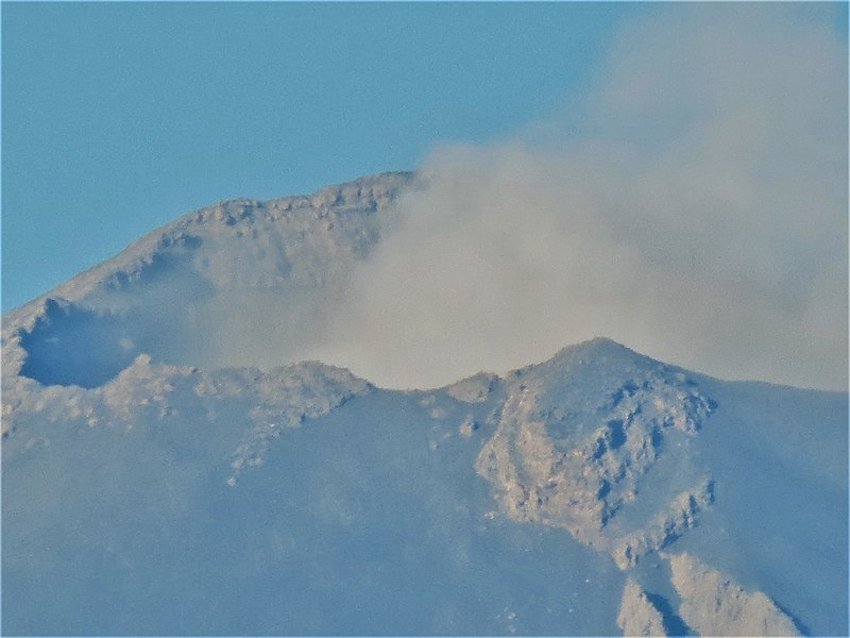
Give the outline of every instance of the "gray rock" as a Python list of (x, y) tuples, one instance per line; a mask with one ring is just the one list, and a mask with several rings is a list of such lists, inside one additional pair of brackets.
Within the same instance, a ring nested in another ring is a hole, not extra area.
[(704, 636), (780, 636), (800, 635), (791, 619), (779, 609), (771, 599), (760, 591), (747, 592), (735, 582), (686, 553), (669, 556), (672, 572), (672, 582), (681, 597), (680, 615), (686, 623)]
[[(490, 481), (503, 512), (515, 520), (537, 522), (565, 529), (579, 541), (610, 553), (623, 570), (634, 565), (638, 555), (656, 550), (695, 524), (697, 512), (711, 503), (710, 483), (684, 490), (672, 503), (649, 500), (650, 513), (646, 523), (636, 527), (619, 524), (618, 512), (635, 501), (639, 482), (653, 470), (667, 438), (694, 437), (712, 409), (712, 401), (703, 395), (679, 373), (661, 369), (628, 350), (600, 339), (568, 349), (532, 370), (518, 371), (507, 379), (507, 397), (497, 429), (481, 450), (476, 467), (478, 473)], [(572, 396), (591, 387), (598, 403), (590, 406)], [(617, 364), (606, 369), (604, 377), (583, 361), (606, 362), (612, 359)], [(552, 385), (551, 379), (569, 379), (569, 386)]]
[(709, 506), (713, 501), (713, 482), (708, 478), (690, 490), (679, 494), (670, 504), (667, 510), (658, 514), (646, 527), (635, 531), (618, 540), (612, 547), (612, 556), (619, 567), (624, 570), (634, 567), (641, 556), (661, 549), (683, 534), (685, 530), (696, 525), (699, 512)]
[(642, 587), (632, 579), (628, 579), (625, 586), (617, 619), (617, 623), (623, 631), (623, 636), (668, 636), (661, 614), (648, 598)]

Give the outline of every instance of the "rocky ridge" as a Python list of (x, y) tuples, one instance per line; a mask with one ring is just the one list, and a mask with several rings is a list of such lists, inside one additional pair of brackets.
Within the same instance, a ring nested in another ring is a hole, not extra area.
[[(613, 525), (620, 510), (637, 499), (640, 481), (650, 472), (671, 438), (694, 437), (714, 408), (713, 401), (701, 393), (694, 384), (675, 371), (650, 364), (631, 351), (606, 340), (597, 340), (558, 355), (544, 365), (516, 373), (508, 381), (507, 396), (496, 431), (482, 448), (475, 469), (494, 486), (494, 494), (505, 515), (516, 520), (536, 522), (565, 529), (579, 541), (611, 554), (621, 570), (635, 566), (641, 555), (662, 548), (695, 523), (699, 512), (713, 501), (710, 477), (687, 489), (660, 507), (648, 524), (624, 532)], [(560, 383), (601, 386), (597, 395), (605, 398), (595, 405), (577, 406), (561, 393)], [(591, 362), (597, 360), (591, 353), (606, 353), (623, 374), (602, 378), (593, 370), (585, 370), (583, 360), (575, 354), (583, 349)], [(548, 372), (558, 368), (554, 386)]]
[(786, 636), (799, 635), (799, 631), (791, 618), (781, 611), (771, 599), (762, 592), (747, 592), (735, 582), (686, 553), (669, 556), (672, 573), (672, 582), (682, 599), (679, 615), (702, 636)]
[(624, 589), (617, 620), (619, 626), (623, 631), (623, 636), (646, 636), (663, 637), (668, 635), (662, 615), (649, 599), (643, 588), (632, 579), (628, 579)]
[[(233, 358), (250, 345), (239, 340), (252, 339), (251, 316), (264, 314), (261, 307), (269, 298), (292, 301), (275, 305), (278, 315), (268, 325), (252, 326), (277, 343), (292, 342), (317, 311), (323, 299), (342, 284), (356, 261), (364, 258), (380, 237), (381, 218), (387, 214), (401, 190), (415, 181), (411, 173), (385, 173), (326, 188), (310, 196), (286, 197), (265, 202), (243, 199), (224, 202), (193, 212), (143, 237), (112, 259), (77, 276), (44, 295), (4, 315), (2, 325), (3, 425), (7, 431), (15, 421), (16, 405), (33, 401), (42, 386), (97, 388), (115, 377), (140, 355), (150, 355), (156, 363), (209, 369), (246, 364)], [(216, 352), (221, 344), (227, 344), (226, 352)]]

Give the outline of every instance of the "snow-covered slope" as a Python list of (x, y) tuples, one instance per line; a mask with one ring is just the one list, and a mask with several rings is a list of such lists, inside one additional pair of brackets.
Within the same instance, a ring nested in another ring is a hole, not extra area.
[[(388, 174), (329, 189), (311, 197), (225, 204), (194, 213), (140, 241), (116, 258), (3, 318), (3, 518), (2, 629), (4, 634), (146, 635), (213, 634), (485, 634), (562, 635), (770, 633), (847, 634), (847, 395), (760, 384), (722, 382), (650, 359), (604, 338), (567, 347), (549, 360), (502, 376), (483, 373), (438, 390), (401, 392), (380, 389), (342, 369), (317, 362), (298, 362), (298, 330), (378, 240), (397, 189), (414, 182), (410, 175)], [(283, 366), (223, 367), (218, 342), (243, 336), (246, 348), (267, 333), (215, 325), (214, 308), (238, 303), (249, 322), (255, 293), (290, 299), (291, 314), (278, 319), (292, 344)]]
[(224, 202), (193, 212), (135, 242), (118, 256), (86, 272), (3, 317), (3, 367), (7, 380), (18, 374), (49, 383), (93, 387), (113, 377), (139, 354), (145, 353), (164, 363), (211, 366), (256, 365), (267, 367), (300, 360), (312, 345), (307, 335), (317, 332), (312, 328), (349, 277), (354, 263), (366, 257), (379, 239), (381, 225), (399, 190), (414, 181), (410, 173), (386, 173), (331, 187), (310, 196), (288, 197), (270, 201), (238, 200)]

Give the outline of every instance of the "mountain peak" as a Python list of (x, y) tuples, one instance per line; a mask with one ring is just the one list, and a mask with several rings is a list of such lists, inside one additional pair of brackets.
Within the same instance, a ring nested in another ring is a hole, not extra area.
[(672, 370), (670, 366), (637, 352), (607, 337), (595, 337), (585, 341), (566, 346), (545, 361), (524, 367), (512, 372), (509, 376), (517, 377), (538, 376), (542, 375), (569, 378), (573, 381), (586, 378), (589, 382), (603, 383), (602, 377), (626, 378), (641, 371), (652, 370)]
[(481, 373), (440, 389), (412, 392), (377, 388), (346, 370), (315, 361), (324, 321), (354, 270), (379, 244), (384, 218), (403, 189), (417, 187), (411, 173), (388, 173), (270, 202), (233, 199), (189, 214), (138, 241), (121, 254), (3, 318), (3, 540), (23, 551), (4, 553), (3, 629), (12, 634), (164, 634), (186, 633), (295, 634), (613, 635), (618, 622), (628, 634), (692, 628), (715, 634), (808, 628), (817, 635), (846, 635), (846, 545), (846, 526), (835, 511), (846, 511), (847, 398), (752, 384), (725, 384), (657, 361), (602, 336), (561, 349), (550, 359), (504, 375)]
[(597, 336), (588, 340), (564, 347), (552, 359), (580, 359), (584, 358), (593, 359), (608, 359), (633, 361), (640, 358), (650, 359), (641, 355), (624, 345), (610, 338), (602, 336)]

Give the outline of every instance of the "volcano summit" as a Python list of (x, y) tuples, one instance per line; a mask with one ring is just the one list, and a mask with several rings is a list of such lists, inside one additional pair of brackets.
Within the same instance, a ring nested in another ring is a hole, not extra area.
[(386, 173), (301, 196), (267, 201), (235, 200), (204, 208), (146, 236), (115, 257), (2, 317), (3, 515), (2, 631), (7, 635), (337, 635), (793, 635), (847, 635), (848, 395), (754, 382), (728, 382), (658, 361), (603, 337), (565, 347), (547, 360), (505, 373), (484, 371), (436, 389), (382, 388), (324, 357), (327, 331), (340, 332), (334, 310), (394, 222), (401, 193), (424, 187), (413, 173)]

